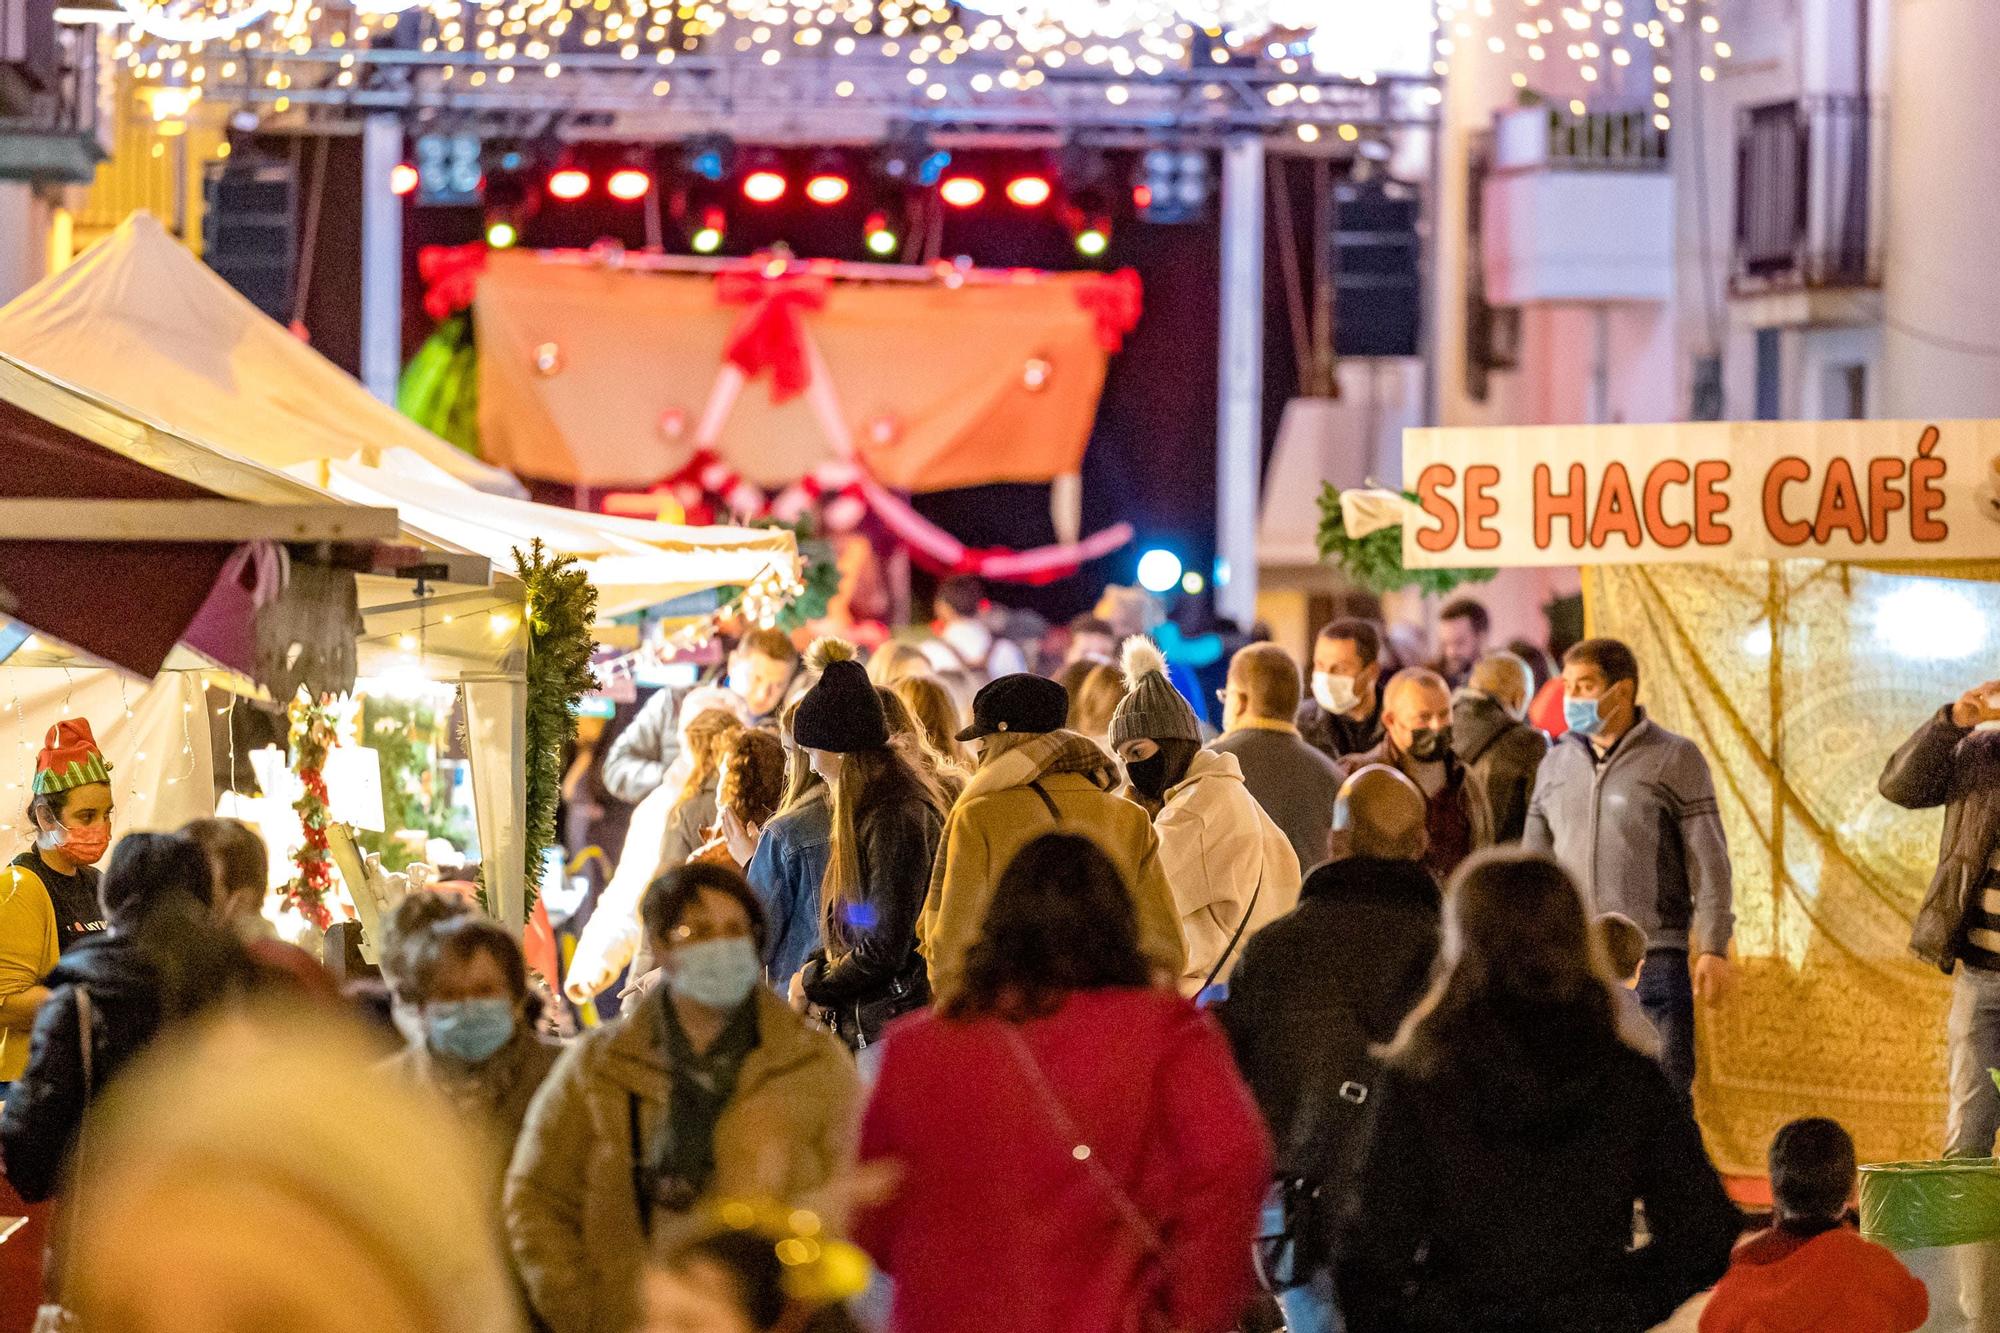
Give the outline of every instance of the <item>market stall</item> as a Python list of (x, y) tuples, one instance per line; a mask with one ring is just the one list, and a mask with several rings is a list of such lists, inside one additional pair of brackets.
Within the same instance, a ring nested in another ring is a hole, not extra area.
[(497, 910), (520, 912), (525, 889), (520, 811), (525, 782), (521, 738), (528, 635), (524, 588), (481, 557), (411, 531), (390, 511), (358, 505), (174, 432), (5, 357), (0, 357), (0, 417), (9, 427), (10, 464), (0, 485), (8, 519), (0, 553), (10, 623), (41, 634), (8, 633), (0, 689), (18, 752), (29, 753), (47, 727), (64, 715), (91, 716), (116, 770), (115, 793), (129, 828), (169, 828), (214, 810), (217, 796), (205, 706), (208, 686), (253, 693), (260, 664), (225, 660), (253, 641), (256, 613), (281, 591), (257, 576), (231, 590), (219, 576), (241, 550), (268, 552), (291, 543), (330, 556), (351, 578), (351, 611), (303, 649), (333, 647), (352, 675), (441, 682), (464, 691), (481, 850)]
[(2000, 422), (1711, 423), (1701, 425), (1407, 431), (1403, 475), (1418, 499), (1402, 522), (1403, 561), (1411, 568), (1582, 565), (1590, 632), (1627, 640), (1642, 662), (1641, 701), (1660, 722), (1698, 742), (1713, 770), (1734, 864), (1739, 992), (1699, 1017), (1698, 1113), (1713, 1157), (1726, 1172), (1760, 1176), (1772, 1132), (1795, 1115), (1830, 1114), (1852, 1129), (1864, 1161), (1933, 1157), (1944, 1124), (1947, 978), (1908, 953), (1910, 924), (1936, 865), (1938, 816), (1895, 809), (1875, 789), (1886, 759), (1938, 706), (1993, 675), (2000, 655), (2000, 504), (1994, 493)]

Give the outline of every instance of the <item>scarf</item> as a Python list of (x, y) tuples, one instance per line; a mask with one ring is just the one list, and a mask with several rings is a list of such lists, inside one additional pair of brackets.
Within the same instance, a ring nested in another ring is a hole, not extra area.
[(676, 1213), (688, 1212), (707, 1190), (716, 1168), (714, 1135), (722, 1113), (734, 1095), (743, 1064), (760, 1043), (754, 995), (739, 1007), (707, 1051), (696, 1054), (663, 986), (651, 1001), (670, 1073), (668, 1112), (653, 1143), (646, 1169), (653, 1201)]
[(960, 799), (966, 800), (1026, 785), (1057, 773), (1080, 773), (1103, 791), (1112, 791), (1120, 782), (1115, 763), (1093, 740), (1073, 731), (1061, 730), (1041, 734), (999, 733), (987, 737), (985, 755)]

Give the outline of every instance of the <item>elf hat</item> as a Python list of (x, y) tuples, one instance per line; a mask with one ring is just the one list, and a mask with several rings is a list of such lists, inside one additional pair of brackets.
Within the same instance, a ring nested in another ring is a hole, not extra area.
[(39, 796), (63, 792), (94, 783), (109, 783), (110, 769), (86, 719), (59, 721), (47, 734), (44, 746), (38, 755), (32, 786), (33, 795)]

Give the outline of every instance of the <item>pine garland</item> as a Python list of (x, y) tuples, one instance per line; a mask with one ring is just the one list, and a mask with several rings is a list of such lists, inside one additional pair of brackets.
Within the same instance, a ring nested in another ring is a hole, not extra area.
[(299, 816), (305, 840), (294, 857), (297, 872), (284, 891), (284, 902), (324, 932), (333, 920), (325, 899), (334, 885), (327, 830), (330, 818), (329, 795), (322, 771), (335, 738), (332, 712), (324, 700), (314, 698), (303, 687), (288, 709), (290, 723), (289, 738), (293, 768), (304, 789), (293, 807)]
[(515, 548), (516, 573), (526, 587), (529, 642), (526, 681), (526, 908), (532, 911), (540, 882), (546, 850), (554, 845), (564, 750), (578, 735), (576, 708), (583, 695), (597, 687), (590, 661), (596, 645), (593, 636), (598, 594), (573, 558), (551, 555), (537, 538), (526, 555)]
[[(1318, 531), (1318, 545), (1322, 558), (1336, 563), (1358, 587), (1378, 595), (1412, 587), (1431, 595), (1443, 595), (1465, 583), (1486, 582), (1495, 576), (1493, 569), (1441, 569), (1407, 570), (1402, 562), (1402, 531), (1400, 526), (1381, 529), (1357, 540), (1347, 536), (1340, 501), (1340, 489), (1326, 482), (1319, 498), (1322, 516)], [(1405, 494), (1414, 503), (1415, 495)]]

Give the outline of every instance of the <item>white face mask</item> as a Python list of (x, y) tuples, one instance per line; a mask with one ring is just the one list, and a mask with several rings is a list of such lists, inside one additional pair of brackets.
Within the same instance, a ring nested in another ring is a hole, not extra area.
[(1327, 712), (1335, 714), (1346, 714), (1359, 708), (1362, 703), (1355, 677), (1316, 671), (1312, 677), (1312, 691), (1315, 701)]

